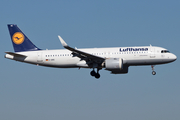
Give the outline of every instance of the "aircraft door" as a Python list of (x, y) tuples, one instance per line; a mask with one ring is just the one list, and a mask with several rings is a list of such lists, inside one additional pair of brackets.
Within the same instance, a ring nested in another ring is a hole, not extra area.
[(150, 47), (150, 58), (155, 58), (155, 48), (154, 47)]
[(37, 55), (37, 62), (43, 62), (42, 57), (42, 52), (38, 52)]

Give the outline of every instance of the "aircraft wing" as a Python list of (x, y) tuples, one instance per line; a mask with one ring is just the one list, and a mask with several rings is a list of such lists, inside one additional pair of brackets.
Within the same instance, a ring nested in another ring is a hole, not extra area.
[(62, 45), (63, 45), (63, 47), (71, 51), (72, 51), (72, 53), (74, 57), (78, 57), (82, 59), (82, 60), (86, 60), (87, 62), (87, 60), (96, 61), (98, 60), (103, 61), (106, 59), (104, 58), (99, 56), (93, 55), (89, 53), (87, 53), (83, 51), (81, 51), (77, 49), (71, 47), (67, 45), (67, 43), (59, 36), (58, 36)]

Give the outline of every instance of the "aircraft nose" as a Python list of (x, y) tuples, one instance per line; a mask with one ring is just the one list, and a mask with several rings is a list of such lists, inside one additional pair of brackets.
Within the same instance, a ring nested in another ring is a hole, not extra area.
[(177, 58), (177, 56), (173, 54), (172, 53), (171, 58), (174, 62)]

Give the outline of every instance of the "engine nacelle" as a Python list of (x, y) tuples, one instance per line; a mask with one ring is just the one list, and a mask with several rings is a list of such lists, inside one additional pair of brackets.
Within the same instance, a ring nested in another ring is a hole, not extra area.
[(106, 69), (111, 71), (114, 70), (122, 70), (123, 68), (123, 59), (121, 58), (112, 58), (105, 60), (105, 67)]
[(123, 59), (121, 58), (109, 58), (111, 59), (107, 59), (105, 62), (105, 66), (106, 70), (111, 71), (112, 74), (124, 74), (128, 73), (128, 68), (129, 66), (124, 65), (123, 67)]

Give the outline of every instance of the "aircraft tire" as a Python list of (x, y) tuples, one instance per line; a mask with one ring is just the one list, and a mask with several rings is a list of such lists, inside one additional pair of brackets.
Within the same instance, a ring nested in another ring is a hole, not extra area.
[(90, 72), (91, 76), (95, 76), (96, 74), (97, 73), (93, 70)]
[(151, 74), (156, 75), (156, 72), (154, 71), (151, 72), (153, 73)]
[(98, 73), (96, 73), (95, 76), (95, 78), (99, 79), (100, 78), (100, 74)]

